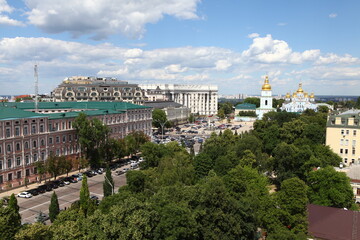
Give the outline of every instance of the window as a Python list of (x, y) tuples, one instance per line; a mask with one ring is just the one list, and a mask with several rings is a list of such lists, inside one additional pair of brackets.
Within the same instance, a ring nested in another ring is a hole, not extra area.
[(352, 142), (352, 146), (354, 146), (355, 148), (356, 144), (356, 140), (353, 140)]
[(62, 138), (63, 143), (67, 142), (66, 141), (66, 137), (65, 134)]
[(356, 136), (356, 130), (353, 130), (353, 136)]
[(56, 151), (56, 155), (59, 156), (60, 154), (60, 150), (58, 148)]
[(31, 147), (36, 148), (37, 146), (37, 142), (35, 141), (33, 141), (33, 146)]
[(44, 132), (44, 125), (42, 123), (40, 126), (40, 131), (41, 133)]
[(357, 195), (360, 195), (360, 188), (357, 188)]
[(346, 130), (346, 135), (349, 135), (349, 130)]
[(349, 140), (347, 138), (345, 141), (345, 146), (348, 146), (349, 142)]
[(343, 152), (343, 149), (340, 149), (340, 154), (344, 153)]
[(32, 134), (35, 134), (36, 132), (36, 126), (34, 125), (32, 125)]
[(45, 142), (44, 139), (41, 139), (41, 146), (45, 146)]
[(345, 154), (348, 154), (348, 149), (345, 149)]
[(49, 139), (49, 144), (53, 144), (53, 138), (51, 136)]
[(3, 168), (3, 161), (0, 161), (0, 170), (4, 169)]
[(35, 163), (38, 159), (38, 156), (39, 155), (35, 154), (33, 156), (33, 160)]
[(58, 135), (56, 138), (56, 143), (60, 143), (60, 137)]
[(66, 129), (65, 128), (65, 122), (62, 122), (62, 130)]
[(20, 147), (20, 143), (16, 143), (16, 151), (20, 151), (21, 150)]
[(345, 130), (342, 129), (341, 131), (341, 135), (344, 135), (345, 134)]
[(7, 167), (10, 168), (12, 167), (12, 159), (8, 159)]
[(18, 171), (17, 174), (17, 179), (20, 179), (21, 177), (21, 171)]
[(68, 137), (70, 143), (72, 140), (72, 135), (70, 135)]
[(41, 152), (41, 160), (44, 161), (45, 159), (45, 152)]
[(0, 184), (4, 183), (3, 182), (3, 175), (0, 175)]
[(8, 176), (8, 181), (12, 181), (13, 175), (12, 177), (12, 173), (9, 173)]
[(24, 143), (24, 148), (27, 149), (29, 149), (29, 143), (27, 142)]
[(18, 136), (20, 135), (20, 129), (21, 128), (17, 127), (15, 129), (15, 135)]
[(26, 156), (25, 157), (25, 161), (26, 165), (30, 164), (30, 160), (28, 155)]
[(356, 148), (352, 149), (352, 155), (355, 155), (356, 151), (355, 149)]
[(26, 126), (24, 126), (24, 133), (22, 134), (27, 135), (28, 135), (28, 127)]
[(7, 152), (11, 152), (11, 145), (9, 143), (7, 146)]
[[(30, 169), (26, 169), (26, 176), (30, 176)], [(37, 169), (35, 168), (34, 167), (34, 171), (35, 175), (37, 173)], [(36, 169), (36, 173), (35, 174), (35, 169)]]
[(6, 131), (6, 137), (10, 137), (11, 133), (10, 132), (10, 128), (7, 128)]
[(347, 163), (348, 162), (346, 157), (345, 159), (344, 157), (344, 162)]
[(17, 157), (16, 162), (17, 166), (20, 166), (21, 164), (21, 158), (19, 157)]
[(2, 152), (2, 147), (0, 145), (0, 155)]

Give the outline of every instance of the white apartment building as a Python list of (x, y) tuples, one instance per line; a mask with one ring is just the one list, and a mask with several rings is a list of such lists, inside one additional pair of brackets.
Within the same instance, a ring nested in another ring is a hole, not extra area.
[(217, 114), (218, 102), (218, 87), (214, 85), (191, 85), (169, 84), (139, 84), (139, 87), (145, 91), (145, 97), (150, 101), (173, 101), (177, 103), (181, 104), (191, 109), (191, 113), (203, 115), (212, 115)]

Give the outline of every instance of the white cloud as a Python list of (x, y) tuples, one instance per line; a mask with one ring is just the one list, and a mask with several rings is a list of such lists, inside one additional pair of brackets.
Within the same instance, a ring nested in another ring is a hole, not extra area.
[(14, 9), (9, 5), (8, 4), (6, 0), (0, 0), (0, 13), (2, 12), (6, 12), (11, 13)]
[(8, 16), (2, 15), (0, 15), (0, 24), (6, 25), (17, 26), (25, 26), (25, 24), (19, 21), (12, 19), (11, 20)]
[(8, 16), (3, 13), (11, 13), (14, 11), (14, 7), (13, 9), (10, 5), (9, 6), (6, 0), (0, 0), (0, 25), (20, 26), (25, 26), (25, 24), (17, 20), (13, 19), (12, 19)]
[(65, 5), (63, 0), (25, 0), (26, 5), (30, 10), (27, 14), (30, 23), (40, 28), (47, 33), (54, 33), (69, 32), (75, 37), (83, 35), (90, 35), (95, 39), (103, 39), (110, 35), (120, 33), (132, 38), (141, 38), (145, 32), (145, 25), (149, 23), (155, 23), (162, 19), (166, 14), (181, 19), (198, 19), (196, 12), (196, 8), (200, 0), (150, 0), (152, 1), (144, 0), (131, 1), (125, 0), (76, 0), (66, 1)]
[(338, 16), (337, 13), (331, 13), (330, 15), (329, 13), (329, 18), (336, 18)]
[[(161, 82), (165, 83), (218, 84), (220, 89), (245, 93), (253, 93), (257, 94), (263, 82), (263, 75), (268, 74), (275, 94), (284, 93), (295, 88), (300, 81), (312, 86), (320, 91), (327, 89), (321, 86), (324, 82), (344, 85), (348, 82), (354, 85), (347, 94), (355, 94), (360, 85), (360, 78), (359, 59), (350, 55), (339, 56), (333, 53), (323, 54), (319, 50), (313, 49), (297, 52), (293, 51), (286, 41), (274, 39), (270, 35), (263, 37), (256, 37), (246, 50), (238, 52), (229, 49), (214, 47), (183, 47), (146, 50), (138, 48), (122, 48), (108, 43), (93, 45), (47, 38), (25, 38), (21, 37), (0, 39), (0, 79), (1, 85), (0, 94), (7, 94), (10, 88), (17, 93), (28, 93), (30, 84), (32, 86), (33, 67), (34, 61), (39, 62), (40, 92), (49, 92), (54, 88), (66, 77), (75, 75), (116, 77), (135, 83), (152, 83)], [(9, 86), (9, 82), (17, 82), (16, 88)]]
[(276, 25), (281, 26), (286, 26), (288, 24), (284, 22), (281, 22)]
[(250, 35), (249, 33), (247, 37), (250, 38), (256, 38), (260, 36), (258, 33), (251, 33)]

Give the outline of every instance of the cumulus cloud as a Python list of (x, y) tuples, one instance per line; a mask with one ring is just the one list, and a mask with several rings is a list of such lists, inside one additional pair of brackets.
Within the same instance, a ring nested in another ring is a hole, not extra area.
[(151, 0), (153, 1), (143, 0), (130, 1), (124, 0), (78, 0), (66, 1), (65, 5), (63, 0), (25, 0), (26, 4), (31, 11), (27, 12), (29, 23), (38, 27), (48, 33), (56, 33), (69, 32), (75, 37), (86, 35), (90, 35), (95, 39), (103, 39), (112, 34), (122, 34), (132, 38), (141, 38), (145, 32), (145, 25), (149, 23), (155, 23), (162, 19), (165, 15), (173, 16), (180, 19), (198, 19), (196, 12), (196, 8), (200, 0)]
[(338, 16), (337, 13), (331, 13), (330, 15), (329, 13), (329, 18), (336, 18)]
[(250, 38), (256, 38), (260, 36), (258, 33), (251, 33), (250, 35), (249, 33), (247, 37)]
[[(26, 93), (34, 80), (28, 77), (33, 75), (33, 65), (35, 61), (39, 63), (40, 91), (49, 92), (54, 88), (66, 77), (76, 75), (95, 76), (110, 76), (136, 83), (154, 83), (158, 82), (169, 83), (187, 83), (218, 84), (220, 89), (226, 89), (231, 92), (236, 88), (241, 88), (235, 91), (257, 93), (263, 81), (263, 76), (268, 73), (275, 93), (285, 93), (290, 90), (289, 86), (296, 86), (300, 81), (315, 86), (323, 90), (321, 84), (326, 81), (359, 83), (349, 91), (354, 91), (360, 87), (360, 78), (359, 59), (350, 55), (339, 56), (333, 53), (322, 53), (316, 49), (312, 49), (299, 52), (293, 51), (286, 41), (274, 39), (269, 35), (263, 37), (254, 37), (249, 47), (242, 52), (238, 52), (228, 49), (216, 47), (183, 47), (146, 50), (138, 48), (123, 48), (107, 43), (93, 45), (68, 41), (56, 40), (48, 38), (27, 38), (21, 37), (0, 39), (0, 77), (1, 87), (0, 94), (6, 94), (9, 89), (17, 89), (18, 93)], [(15, 88), (8, 83), (18, 83)]]
[(7, 0), (0, 0), (0, 25), (4, 25), (19, 26), (25, 26), (25, 24), (17, 20), (13, 19), (12, 19), (4, 13), (11, 13), (15, 10), (5, 1)]

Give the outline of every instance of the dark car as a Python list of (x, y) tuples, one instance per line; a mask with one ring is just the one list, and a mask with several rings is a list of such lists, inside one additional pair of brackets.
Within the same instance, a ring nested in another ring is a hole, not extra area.
[(46, 191), (52, 191), (54, 189), (54, 185), (51, 183), (49, 183), (45, 185), (46, 187)]
[(91, 171), (88, 171), (84, 173), (86, 176), (90, 178), (93, 177), (93, 173), (92, 175)]
[(68, 177), (64, 178), (64, 180), (69, 182), (72, 183), (77, 183), (77, 180), (72, 177)]
[(58, 187), (62, 187), (65, 186), (64, 182), (61, 180), (56, 180), (52, 182), (54, 184), (58, 186)]
[(39, 193), (45, 193), (46, 191), (46, 187), (47, 186), (43, 185), (41, 186), (40, 186), (36, 189), (38, 192)]
[(36, 189), (32, 189), (27, 191), (28, 192), (34, 196), (38, 195), (39, 193), (40, 192)]
[(50, 186), (54, 189), (57, 189), (59, 186), (57, 182), (53, 181), (48, 183), (50, 185), (52, 185)]

